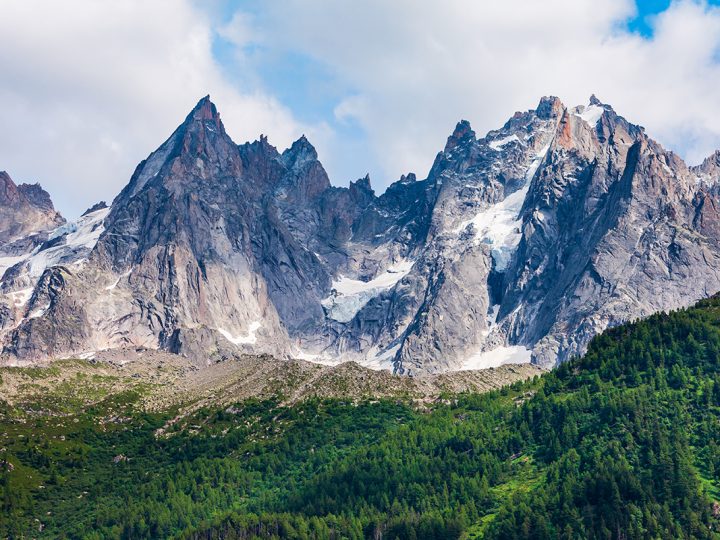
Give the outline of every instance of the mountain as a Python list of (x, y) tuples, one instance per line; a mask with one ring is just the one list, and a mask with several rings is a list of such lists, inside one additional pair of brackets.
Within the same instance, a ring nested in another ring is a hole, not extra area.
[(20, 241), (28, 237), (32, 238), (44, 232), (54, 229), (65, 222), (61, 215), (55, 211), (49, 194), (38, 184), (24, 184), (16, 185), (6, 171), (0, 171), (0, 243), (4, 253), (21, 250), (24, 246)]
[(720, 290), (719, 197), (720, 158), (718, 153), (692, 168), (593, 96), (587, 105), (568, 108), (555, 97), (543, 98), (535, 110), (515, 113), (503, 127), (478, 139), (467, 121), (459, 122), (424, 180), (408, 173), (378, 196), (366, 176), (345, 188), (332, 186), (312, 144), (303, 136), (281, 153), (264, 138), (238, 146), (230, 139), (210, 98), (203, 98), (168, 140), (138, 166), (128, 184), (108, 208), (101, 206), (52, 232), (47, 241), (24, 252), (2, 278), (4, 313), (0, 338), (7, 363), (73, 356), (89, 357), (104, 349), (142, 347), (182, 354), (202, 364), (247, 353), (331, 363), (346, 360), (411, 375), (487, 367), (510, 361), (531, 361), (545, 368), (584, 352), (591, 339), (606, 328), (660, 311), (679, 308)]
[[(720, 410), (720, 298), (714, 297), (694, 307), (610, 329), (591, 341), (587, 354), (542, 375), (482, 394), (471, 392), (473, 378), (460, 373), (411, 377), (369, 371), (351, 363), (333, 367), (264, 359), (231, 360), (197, 370), (189, 360), (155, 350), (137, 354), (108, 352), (98, 361), (69, 360), (40, 367), (0, 368), (0, 537), (71, 538), (297, 539), (575, 539), (717, 539), (720, 522), (720, 453), (717, 438)], [(532, 366), (504, 366), (495, 372), (532, 371)]]

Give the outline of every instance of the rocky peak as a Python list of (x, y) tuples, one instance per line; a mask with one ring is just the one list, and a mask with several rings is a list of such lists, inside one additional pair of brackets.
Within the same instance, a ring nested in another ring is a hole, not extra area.
[(304, 135), (293, 143), (291, 147), (285, 150), (280, 157), (279, 161), (286, 170), (284, 177), (280, 184), (287, 197), (286, 202), (301, 200), (309, 201), (314, 199), (331, 186), (330, 182), (326, 172), (319, 160), (315, 149)]
[(297, 169), (312, 161), (317, 161), (318, 157), (317, 153), (314, 147), (304, 135), (303, 135), (292, 144), (290, 148), (286, 149), (282, 154), (282, 160), (286, 167), (293, 169)]
[[(162, 145), (138, 165), (129, 183), (118, 196), (116, 201), (134, 197), (148, 185), (159, 181), (166, 184), (171, 183), (182, 185), (193, 178), (204, 178), (211, 175), (211, 170), (229, 158), (236, 167), (235, 174), (239, 174), (240, 164), (237, 147), (225, 131), (217, 109), (208, 96), (204, 96), (194, 107), (182, 123)], [(206, 167), (204, 162), (212, 162), (215, 167)], [(176, 174), (182, 169), (189, 174)]]
[(255, 141), (257, 147), (262, 149), (268, 154), (272, 154), (279, 157), (279, 153), (276, 147), (270, 144), (268, 140), (268, 137), (261, 133), (259, 140)]
[(632, 144), (643, 129), (629, 123), (615, 113), (611, 106), (603, 103), (593, 94), (586, 105), (580, 105), (570, 108), (563, 108), (558, 122), (556, 144), (561, 148), (579, 152), (589, 159), (593, 159), (598, 150), (595, 146), (598, 141), (603, 146), (609, 144), (621, 143), (618, 151), (624, 153), (627, 146)]
[(716, 167), (720, 167), (720, 150), (716, 150), (712, 155), (705, 159), (703, 163), (707, 163), (708, 165)]
[(22, 183), (18, 186), (18, 190), (27, 198), (29, 202), (40, 209), (50, 212), (54, 211), (54, 206), (48, 192), (43, 189), (39, 183), (31, 184)]
[(220, 116), (214, 103), (210, 100), (210, 96), (206, 94), (196, 105), (189, 114), (185, 121), (185, 125), (191, 122), (210, 122), (214, 124), (219, 128), (221, 128), (222, 124), (220, 120)]
[(251, 156), (256, 159), (260, 158), (267, 159), (275, 159), (281, 156), (276, 147), (270, 144), (267, 137), (262, 134), (257, 141), (247, 142), (237, 146), (243, 159), (251, 159)]
[(539, 118), (546, 120), (553, 118), (562, 116), (565, 109), (565, 107), (559, 98), (554, 96), (545, 96), (541, 98), (536, 110), (536, 113)]
[[(605, 327), (688, 302), (720, 289), (719, 190), (699, 188), (680, 159), (672, 156), (594, 96), (583, 106), (568, 108), (553, 96), (541, 98), (536, 110), (515, 113), (505, 125), (478, 140), (468, 121), (460, 121), (423, 181), (408, 173), (376, 197), (367, 175), (344, 188), (331, 186), (313, 145), (303, 136), (281, 154), (264, 138), (238, 146), (225, 133), (214, 105), (204, 97), (172, 136), (137, 169), (125, 196), (119, 196), (105, 219), (99, 210), (63, 240), (94, 246), (86, 265), (63, 275), (55, 300), (40, 316), (27, 319), (28, 312), (46, 304), (43, 290), (34, 292), (23, 323), (6, 325), (6, 346), (27, 356), (67, 354), (132, 344), (219, 359), (241, 352), (314, 355), (327, 360), (358, 360), (408, 373), (424, 373), (465, 366), (484, 367), (497, 355), (549, 365), (582, 352), (590, 339)], [(27, 200), (4, 175), (0, 183), (9, 194)], [(700, 168), (720, 173), (720, 152)], [(68, 336), (73, 341), (50, 343), (53, 336)]]
[(61, 215), (55, 211), (49, 195), (39, 184), (26, 184), (16, 185), (7, 172), (0, 170), (0, 242), (4, 242), (14, 238), (51, 230), (65, 222)]
[(363, 191), (367, 191), (372, 192), (371, 183), (370, 178), (368, 173), (365, 176), (355, 181), (350, 183), (351, 187), (354, 187)]
[(450, 152), (457, 147), (462, 145), (470, 141), (475, 141), (475, 133), (472, 129), (468, 120), (461, 120), (456, 126), (450, 137), (449, 136), (443, 152)]
[(6, 171), (0, 171), (0, 204), (5, 205), (12, 204), (18, 200), (19, 194), (17, 186)]
[(720, 150), (716, 150), (713, 154), (705, 158), (701, 164), (692, 168), (694, 172), (700, 176), (704, 180), (708, 182), (715, 183), (720, 177)]
[(189, 154), (193, 159), (203, 153), (215, 154), (215, 150), (219, 150), (218, 145), (223, 144), (227, 147), (234, 144), (226, 133), (215, 104), (211, 101), (209, 96), (205, 96), (197, 104), (188, 115), (183, 123), (176, 132), (182, 135), (175, 141), (183, 145), (177, 149), (181, 153)]
[(356, 182), (351, 182), (349, 187), (351, 196), (356, 200), (368, 202), (375, 198), (375, 194), (371, 186), (369, 174), (366, 174), (366, 176), (355, 181)]
[(107, 204), (105, 201), (101, 201), (97, 203), (96, 203), (90, 207), (81, 214), (81, 217), (87, 216), (89, 214), (96, 212), (96, 211), (108, 208)]
[(55, 210), (52, 201), (48, 192), (43, 189), (39, 183), (31, 184), (24, 183), (17, 186), (6, 171), (0, 171), (0, 205), (15, 205), (18, 210), (22, 207), (29, 206), (39, 211), (54, 216), (60, 216)]

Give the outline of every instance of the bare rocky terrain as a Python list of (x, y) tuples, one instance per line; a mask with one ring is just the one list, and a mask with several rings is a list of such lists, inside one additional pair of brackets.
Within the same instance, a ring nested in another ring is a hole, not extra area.
[(548, 368), (583, 353), (591, 339), (604, 330), (653, 313), (685, 307), (720, 290), (720, 173), (718, 153), (692, 167), (594, 96), (586, 104), (570, 108), (554, 97), (542, 98), (535, 109), (516, 113), (501, 127), (479, 138), (466, 120), (458, 123), (424, 180), (409, 172), (377, 196), (366, 176), (344, 187), (333, 186), (309, 141), (303, 136), (281, 153), (265, 138), (238, 145), (230, 138), (212, 101), (204, 97), (171, 136), (142, 162), (110, 206), (96, 205), (77, 220), (65, 224), (40, 186), (16, 185), (4, 174), (5, 198), (0, 233), (0, 364), (43, 362), (51, 359), (89, 356), (106, 349), (153, 349), (197, 359), (199, 367), (245, 355), (270, 355), (285, 360), (296, 358), (331, 364), (342, 360), (413, 376), (528, 362)]
[[(484, 392), (541, 374), (542, 370), (530, 364), (506, 365), (497, 368), (404, 378), (386, 371), (373, 371), (350, 361), (333, 367), (296, 360), (283, 361), (266, 356), (244, 356), (202, 367), (179, 355), (147, 349), (107, 351), (92, 360), (70, 359), (28, 367), (0, 367), (0, 395), (7, 405), (22, 413), (63, 415), (130, 392), (137, 393), (139, 406), (149, 412), (177, 408), (179, 416), (202, 407), (231, 405), (252, 398), (278, 398), (281, 403), (289, 405), (310, 398), (330, 398), (365, 399), (395, 397), (410, 400), (420, 404), (440, 399), (442, 395), (463, 392)], [(41, 410), (37, 410), (38, 404), (44, 404)]]

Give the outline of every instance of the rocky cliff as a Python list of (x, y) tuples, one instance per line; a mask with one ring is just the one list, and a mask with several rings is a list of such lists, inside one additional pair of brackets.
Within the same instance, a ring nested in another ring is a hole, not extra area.
[[(654, 312), (684, 306), (720, 290), (719, 195), (720, 159), (718, 153), (692, 168), (593, 96), (587, 105), (569, 108), (555, 98), (543, 98), (535, 110), (515, 114), (504, 126), (478, 139), (467, 121), (459, 122), (424, 180), (408, 173), (378, 196), (366, 176), (344, 188), (332, 186), (310, 142), (303, 136), (282, 154), (264, 138), (237, 146), (227, 135), (214, 104), (204, 97), (170, 138), (138, 166), (129, 183), (109, 207), (95, 206), (74, 223), (34, 221), (50, 231), (44, 240), (19, 248), (0, 285), (4, 306), (0, 321), (6, 361), (29, 361), (123, 347), (146, 347), (184, 354), (204, 363), (243, 353), (265, 353), (329, 363), (347, 360), (411, 375), (530, 361), (546, 367), (583, 352), (592, 337), (607, 327)], [(0, 205), (3, 250), (35, 232), (11, 216), (29, 205), (48, 219), (55, 215), (49, 197), (38, 187), (8, 189)]]
[(38, 184), (24, 184), (16, 185), (6, 171), (0, 171), (0, 248), (5, 253), (12, 253), (13, 250), (21, 252), (25, 246), (22, 241), (35, 235), (54, 229), (65, 221), (59, 213), (55, 211), (49, 194)]

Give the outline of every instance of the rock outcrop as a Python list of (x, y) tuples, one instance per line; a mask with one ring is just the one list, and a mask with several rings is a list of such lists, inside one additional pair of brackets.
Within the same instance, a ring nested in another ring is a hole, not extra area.
[(22, 248), (2, 276), (0, 318), (4, 357), (16, 362), (88, 354), (98, 350), (138, 346), (185, 354), (205, 363), (244, 353), (294, 357), (327, 363), (348, 360), (413, 375), (528, 361), (547, 367), (584, 351), (590, 339), (605, 328), (658, 311), (682, 307), (720, 290), (719, 154), (692, 168), (593, 96), (587, 106), (568, 108), (556, 98), (543, 98), (535, 110), (515, 114), (503, 127), (478, 139), (467, 121), (460, 121), (423, 181), (408, 173), (378, 196), (366, 176), (344, 188), (332, 186), (310, 142), (303, 136), (281, 154), (264, 138), (237, 146), (227, 135), (214, 104), (204, 97), (170, 138), (138, 166), (128, 185), (109, 206), (95, 205), (76, 222), (64, 225), (41, 188), (9, 185), (0, 207), (0, 226), (6, 251), (16, 236), (35, 233), (11, 217), (16, 205), (44, 212), (46, 239)]
[[(59, 213), (55, 211), (49, 195), (39, 184), (24, 184), (16, 185), (6, 171), (0, 171), (0, 248), (5, 253), (13, 250), (12, 245), (19, 240), (21, 241), (27, 237), (54, 229), (65, 221)], [(22, 246), (15, 246), (16, 251)]]

